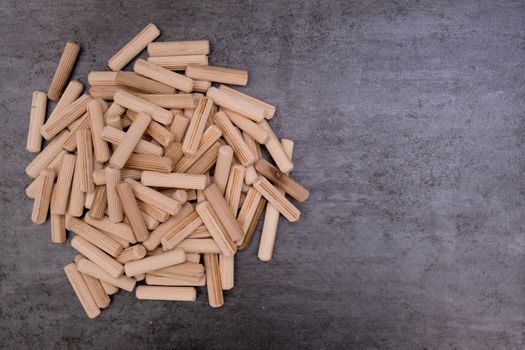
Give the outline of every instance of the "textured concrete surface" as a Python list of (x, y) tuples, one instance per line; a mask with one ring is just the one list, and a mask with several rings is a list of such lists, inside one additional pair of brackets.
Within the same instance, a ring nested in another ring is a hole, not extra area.
[[(524, 118), (525, 4), (521, 1), (310, 1), (300, 2), (150, 1), (7, 1), (0, 2), (0, 48), (1, 174), (0, 221), (0, 348), (81, 349), (177, 348), (238, 349), (254, 348), (457, 349), (516, 349), (525, 347), (525, 242), (523, 152), (525, 129)], [(69, 244), (53, 245), (49, 242), (49, 224), (37, 226), (30, 222), (31, 201), (23, 194), (29, 180), (22, 172), (32, 156), (24, 151), (32, 90), (46, 90), (66, 39), (78, 40), (83, 49), (74, 76), (85, 82), (88, 71), (105, 69), (105, 60), (150, 20), (162, 30), (161, 40), (209, 38), (213, 47), (212, 64), (247, 68), (251, 74), (247, 92), (278, 105), (278, 114), (271, 124), (279, 135), (296, 140), (294, 176), (311, 190), (311, 199), (301, 207), (302, 219), (295, 225), (282, 221), (274, 259), (267, 265), (256, 260), (256, 244), (237, 259), (236, 288), (226, 293), (226, 306), (215, 311), (207, 306), (205, 291), (200, 291), (197, 303), (137, 302), (132, 294), (119, 293), (108, 310), (94, 321), (87, 320), (61, 269), (75, 255)]]

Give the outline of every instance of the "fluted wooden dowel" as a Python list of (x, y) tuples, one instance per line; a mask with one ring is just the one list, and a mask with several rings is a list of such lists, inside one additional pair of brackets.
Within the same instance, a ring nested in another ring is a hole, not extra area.
[(228, 144), (232, 147), (237, 158), (238, 158), (242, 165), (247, 166), (253, 164), (256, 160), (256, 155), (252, 153), (250, 149), (244, 141), (243, 137), (238, 128), (234, 126), (224, 112), (220, 111), (213, 116), (213, 121), (217, 127), (221, 129), (224, 138)]
[(212, 66), (197, 64), (188, 64), (186, 68), (186, 76), (187, 76), (193, 79), (237, 85), (245, 86), (248, 81), (248, 72), (244, 70)]
[(63, 243), (66, 239), (65, 216), (61, 214), (55, 214), (51, 213), (50, 218), (51, 216), (51, 242), (56, 243)]
[(278, 210), (288, 221), (293, 222), (297, 221), (300, 216), (300, 211), (275, 187), (265, 178), (260, 175), (254, 182), (253, 186), (260, 192), (262, 196)]
[(146, 284), (150, 285), (163, 286), (205, 286), (206, 282), (206, 279), (204, 275), (199, 279), (196, 280), (194, 279), (189, 280), (184, 278), (176, 277), (159, 276), (151, 273), (146, 273)]
[(182, 263), (186, 260), (184, 251), (178, 248), (171, 251), (156, 255), (147, 257), (140, 260), (134, 261), (129, 262), (125, 264), (125, 272), (128, 277), (131, 277), (142, 273), (146, 273), (152, 271), (165, 267), (174, 265)]
[(58, 101), (62, 95), (62, 94), (70, 76), (76, 62), (80, 49), (79, 45), (73, 42), (68, 41), (64, 49), (52, 80), (47, 93), (49, 99), (54, 101)]
[(177, 89), (188, 93), (192, 92), (193, 88), (193, 80), (185, 76), (169, 70), (142, 59), (138, 59), (135, 63), (133, 68), (135, 72), (151, 79), (162, 83)]
[(170, 132), (174, 134), (174, 141), (179, 143), (182, 141), (190, 122), (191, 121), (180, 112), (176, 111), (174, 111), (173, 113), (172, 111), (173, 117), (173, 121), (170, 127)]
[(244, 182), (245, 174), (245, 168), (238, 164), (234, 164), (231, 168), (226, 190), (224, 196), (234, 216), (236, 216), (239, 208), (240, 198), (241, 194), (242, 186)]
[(114, 101), (120, 105), (126, 108), (136, 112), (142, 112), (146, 113), (150, 115), (152, 119), (164, 125), (168, 125), (173, 121), (173, 116), (171, 112), (165, 109), (150, 102), (130, 93), (123, 90), (118, 90), (114, 96)]
[(250, 135), (257, 143), (262, 144), (267, 142), (269, 136), (267, 130), (262, 127), (258, 124), (245, 117), (241, 116), (241, 115), (231, 111), (223, 110), (233, 124), (243, 131)]
[(29, 177), (34, 178), (38, 176), (40, 172), (48, 166), (62, 151), (64, 144), (66, 140), (69, 136), (69, 131), (65, 130), (59, 135), (54, 138), (51, 143), (46, 146), (43, 151), (38, 154), (27, 166), (25, 170), (26, 173)]
[(233, 158), (233, 150), (229, 145), (224, 145), (219, 148), (214, 174), (214, 181), (222, 194), (224, 195), (228, 181), (231, 165)]
[(240, 92), (229, 87), (221, 84), (218, 89), (221, 90), (232, 97), (237, 99), (242, 100), (249, 105), (254, 105), (262, 108), (264, 112), (264, 116), (266, 120), (272, 119), (274, 115), (276, 110), (275, 106), (269, 104), (253, 97)]
[(122, 182), (117, 185), (116, 188), (122, 204), (123, 209), (135, 235), (135, 237), (138, 242), (142, 242), (148, 238), (149, 234), (143, 219), (132, 189), (128, 183)]
[(184, 154), (194, 155), (196, 153), (204, 132), (212, 107), (213, 103), (210, 99), (204, 97), (200, 99), (198, 104), (193, 113), (193, 115), (189, 125), (182, 145), (182, 149)]
[(134, 288), (136, 283), (135, 279), (124, 276), (114, 277), (107, 272), (103, 268), (92, 261), (82, 258), (77, 263), (78, 270), (83, 273), (94, 277), (109, 284), (125, 290), (131, 292)]
[(121, 169), (125, 164), (127, 160), (132, 153), (146, 129), (151, 121), (150, 115), (143, 113), (138, 113), (136, 120), (132, 124), (126, 133), (126, 135), (116, 150), (112, 155), (109, 161), (109, 163), (113, 168), (117, 169)]
[(206, 271), (206, 280), (208, 295), (209, 305), (214, 308), (221, 307), (224, 303), (223, 297), (222, 286), (219, 267), (218, 256), (217, 254), (204, 254), (204, 260)]
[(213, 125), (210, 125), (206, 130), (203, 135), (199, 146), (197, 152), (193, 155), (185, 155), (179, 160), (175, 166), (174, 171), (177, 172), (186, 172), (194, 163), (198, 161), (201, 156), (210, 148), (214, 145), (217, 140), (223, 135), (220, 129)]
[(45, 93), (37, 91), (32, 93), (32, 99), (30, 116), (27, 140), (26, 146), (26, 150), (33, 153), (40, 152), (42, 144), (42, 136), (40, 132), (41, 128), (44, 124), (46, 113), (47, 101), (47, 97)]
[(54, 214), (60, 214), (64, 215), (66, 212), (73, 178), (74, 170), (76, 162), (76, 156), (72, 154), (65, 154), (62, 159), (60, 169), (58, 173), (57, 181), (54, 187), (51, 202), (51, 212)]
[(269, 180), (278, 188), (282, 190), (301, 203), (307, 200), (309, 196), (309, 191), (297, 182), (294, 179), (283, 173), (277, 168), (264, 159), (259, 159), (255, 164), (255, 168), (258, 172)]
[(143, 245), (139, 244), (137, 244), (129, 247), (123, 250), (119, 256), (117, 257), (117, 261), (118, 261), (123, 264), (124, 264), (131, 261), (139, 260), (146, 256), (146, 250)]
[(47, 121), (51, 121), (55, 119), (61, 110), (73, 103), (81, 94), (83, 90), (83, 86), (78, 80), (70, 81), (59, 100), (55, 106), (55, 107), (49, 116)]
[(85, 312), (88, 317), (92, 319), (101, 314), (100, 310), (91, 294), (87, 285), (81, 274), (74, 263), (71, 263), (64, 267), (64, 271), (71, 285)]
[[(149, 135), (162, 146), (167, 147), (174, 142), (174, 135), (167, 128), (156, 121), (152, 120), (145, 131), (145, 134)], [(137, 118), (137, 113), (132, 111), (128, 111), (126, 115), (133, 121)]]
[(285, 153), (280, 142), (269, 125), (266, 121), (263, 121), (258, 124), (265, 128), (268, 132), (269, 137), (265, 145), (268, 151), (277, 165), (281, 172), (286, 173), (290, 172), (293, 168), (293, 163), (289, 157)]
[(243, 100), (237, 98), (215, 87), (210, 87), (205, 95), (210, 98), (219, 106), (232, 111), (248, 118), (254, 121), (259, 122), (263, 120), (265, 116), (265, 112), (263, 108), (259, 106), (249, 103)]
[(41, 131), (42, 136), (48, 140), (49, 140), (59, 133), (80, 117), (86, 112), (87, 107), (87, 103), (93, 99), (88, 95), (84, 94), (72, 103), (60, 111), (55, 119), (49, 120), (42, 126)]
[(112, 277), (117, 278), (121, 276), (124, 270), (122, 265), (112, 257), (104, 252), (100, 249), (80, 236), (75, 236), (71, 242), (71, 246), (80, 253), (87, 258), (97, 265)]
[(94, 191), (93, 172), (93, 151), (91, 133), (89, 129), (78, 130), (76, 138), (77, 140), (77, 158), (80, 169), (79, 170), (80, 179), (79, 184), (80, 190), (83, 192), (89, 192)]
[(223, 254), (219, 254), (219, 268), (221, 279), (221, 285), (223, 290), (231, 290), (234, 286), (234, 271), (235, 255), (228, 256)]
[(195, 64), (208, 65), (208, 57), (205, 55), (187, 55), (185, 56), (164, 56), (148, 57), (147, 61), (157, 65), (166, 69), (177, 71), (186, 69), (188, 64)]
[(207, 179), (205, 175), (196, 175), (181, 173), (172, 173), (168, 174), (150, 171), (142, 171), (141, 183), (146, 186), (157, 187), (166, 187), (184, 189), (203, 189), (206, 187), (206, 183)]
[(55, 171), (51, 169), (44, 169), (39, 176), (41, 177), (40, 184), (38, 191), (33, 204), (33, 208), (32, 212), (31, 219), (35, 224), (42, 224), (46, 221), (50, 203), (53, 187), (55, 176)]
[(116, 82), (122, 86), (124, 86), (129, 89), (138, 96), (138, 93), (144, 94), (172, 94), (177, 90), (173, 87), (143, 76), (134, 72), (129, 72), (119, 71), (116, 76)]
[(133, 38), (125, 45), (114, 55), (108, 60), (108, 65), (110, 69), (114, 71), (118, 71), (125, 67), (127, 63), (128, 63), (144, 49), (154, 40), (161, 34), (157, 27), (153, 24), (149, 23), (146, 27)]
[(262, 197), (258, 191), (252, 187), (250, 187), (240, 211), (237, 219), (243, 230), (245, 234), (242, 238), (236, 241), (237, 245), (241, 245), (243, 242), (250, 226), (253, 218), (255, 215)]
[(81, 274), (97, 306), (101, 309), (107, 308), (111, 301), (108, 294), (107, 294), (102, 286), (101, 281), (91, 276), (86, 274)]
[(122, 245), (110, 238), (106, 235), (95, 228), (89, 225), (83, 221), (74, 217), (69, 220), (68, 227), (72, 231), (101, 250), (114, 257), (116, 257), (120, 254), (123, 249)]
[(107, 208), (107, 195), (106, 186), (100, 185), (95, 187), (94, 196), (92, 204), (90, 209), (86, 216), (91, 217), (95, 219), (101, 219), (103, 218)]
[(130, 184), (136, 198), (153, 206), (154, 207), (171, 215), (176, 215), (181, 207), (179, 202), (151, 188), (147, 187), (136, 181), (131, 179), (127, 179), (124, 181)]
[(116, 188), (117, 184), (121, 182), (121, 174), (120, 169), (115, 169), (110, 166), (105, 168), (106, 188), (107, 194), (108, 212), (109, 220), (114, 223), (117, 223), (122, 221), (124, 217), (122, 206), (120, 199), (117, 193)]
[[(141, 139), (138, 142), (133, 150), (133, 152), (141, 154), (146, 154), (158, 156), (161, 156), (164, 152), (161, 146), (156, 145), (152, 143)], [(118, 146), (122, 141), (127, 134), (123, 131), (110, 126), (105, 126), (102, 132), (102, 138), (106, 141)]]
[(232, 240), (236, 241), (244, 235), (243, 231), (229, 207), (227, 202), (220, 192), (216, 184), (211, 184), (204, 190), (204, 194), (206, 198), (210, 203), (213, 209), (216, 213), (220, 221), (229, 235)]
[(197, 212), (193, 212), (183, 219), (166, 234), (161, 238), (161, 242), (164, 249), (167, 250), (172, 249), (178, 245), (182, 241), (191, 235), (192, 232), (196, 230), (199, 226), (203, 224), (202, 220)]
[(68, 214), (75, 217), (79, 217), (83, 215), (84, 206), (85, 192), (80, 191), (80, 171), (81, 173), (80, 166), (78, 156), (77, 157), (73, 177), (69, 199)]
[(235, 254), (236, 250), (236, 246), (235, 244), (225, 230), (215, 212), (208, 201), (204, 201), (197, 204), (195, 209), (199, 215), (202, 221), (212, 236), (217, 245), (221, 251), (222, 254), (228, 256)]
[(209, 47), (209, 40), (193, 40), (191, 41), (179, 41), (157, 42), (153, 42), (149, 44), (147, 49), (148, 55), (152, 57), (163, 56), (174, 56), (197, 55), (208, 55), (210, 50)]
[(87, 106), (87, 109), (89, 113), (90, 123), (94, 152), (94, 156), (97, 162), (104, 163), (108, 161), (110, 157), (110, 151), (109, 146), (106, 141), (102, 140), (102, 131), (104, 127), (104, 120), (103, 111), (102, 107), (101, 100), (96, 99), (89, 102)]

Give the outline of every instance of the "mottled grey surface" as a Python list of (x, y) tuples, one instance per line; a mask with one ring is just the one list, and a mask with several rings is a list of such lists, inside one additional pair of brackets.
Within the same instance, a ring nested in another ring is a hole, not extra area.
[[(0, 2), (0, 105), (1, 117), (0, 347), (56, 349), (202, 348), (244, 349), (248, 348), (463, 349), (516, 349), (525, 347), (525, 266), (523, 146), (525, 141), (524, 105), (525, 7), (523, 1), (313, 1), (299, 2), (185, 1), (21, 1), (7, 0)], [(22, 171), (33, 156), (24, 150), (32, 90), (46, 91), (65, 41), (78, 40), (83, 50), (73, 76), (85, 82), (88, 71), (106, 69), (106, 59), (151, 20), (163, 31), (160, 40), (209, 38), (212, 44), (212, 64), (247, 68), (251, 79), (245, 91), (275, 104), (279, 112), (271, 123), (278, 135), (296, 140), (294, 177), (311, 189), (311, 200), (299, 206), (303, 216), (297, 224), (282, 221), (273, 262), (261, 264), (256, 257), (257, 242), (237, 259), (236, 288), (226, 293), (226, 305), (217, 311), (208, 307), (205, 291), (200, 291), (196, 304), (136, 301), (133, 295), (122, 293), (113, 298), (112, 306), (94, 321), (87, 320), (61, 269), (75, 254), (69, 243), (55, 246), (49, 242), (49, 223), (40, 227), (30, 222), (31, 201), (23, 194), (29, 180)]]

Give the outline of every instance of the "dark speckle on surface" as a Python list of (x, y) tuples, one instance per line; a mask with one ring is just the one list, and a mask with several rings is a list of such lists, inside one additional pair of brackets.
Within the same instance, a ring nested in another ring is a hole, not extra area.
[[(525, 7), (524, 1), (270, 1), (23, 1), (6, 0), (0, 3), (1, 62), (0, 69), (0, 163), (2, 175), (0, 182), (0, 348), (11, 349), (174, 349), (520, 349), (525, 347), (525, 244), (524, 195)], [(197, 303), (137, 301), (133, 294), (122, 292), (112, 298), (112, 305), (95, 320), (87, 319), (62, 270), (75, 254), (69, 243), (58, 245), (50, 243), (49, 223), (39, 226), (30, 223), (31, 203), (23, 191), (30, 182), (23, 170), (33, 157), (25, 149), (32, 90), (46, 91), (66, 40), (75, 40), (81, 45), (81, 54), (73, 76), (86, 84), (89, 70), (106, 70), (106, 60), (150, 21), (161, 29), (160, 41), (209, 38), (212, 48), (211, 64), (249, 69), (249, 85), (241, 90), (276, 105), (278, 112), (271, 124), (278, 136), (295, 140), (293, 177), (310, 189), (311, 197), (301, 208), (302, 220), (293, 224), (281, 220), (273, 261), (264, 264), (256, 258), (259, 232), (249, 250), (237, 256), (235, 288), (225, 293), (225, 307), (209, 309), (205, 289), (199, 290)]]

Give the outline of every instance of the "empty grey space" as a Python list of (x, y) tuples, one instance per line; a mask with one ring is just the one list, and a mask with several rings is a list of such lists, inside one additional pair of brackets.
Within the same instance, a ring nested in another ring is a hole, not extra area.
[[(35, 1), (1, 1), (0, 6), (0, 144), (0, 348), (79, 349), (186, 349), (516, 349), (525, 347), (525, 235), (524, 202), (525, 84), (525, 4), (521, 1), (266, 1)], [(23, 171), (34, 156), (25, 151), (32, 90), (47, 90), (66, 40), (73, 40), (81, 44), (81, 54), (73, 76), (87, 85), (87, 73), (92, 70), (107, 70), (106, 60), (150, 21), (161, 29), (161, 41), (209, 38), (212, 48), (210, 64), (249, 70), (249, 85), (241, 90), (278, 106), (271, 124), (278, 136), (295, 140), (293, 176), (311, 191), (310, 200), (298, 206), (303, 213), (299, 222), (291, 224), (281, 218), (274, 257), (269, 264), (256, 259), (260, 228), (249, 250), (236, 256), (235, 289), (226, 292), (224, 308), (209, 308), (205, 289), (199, 289), (197, 303), (138, 301), (132, 293), (120, 292), (98, 319), (87, 319), (62, 269), (76, 255), (70, 244), (50, 244), (49, 222), (38, 227), (30, 221), (32, 202), (23, 191), (30, 181)]]

